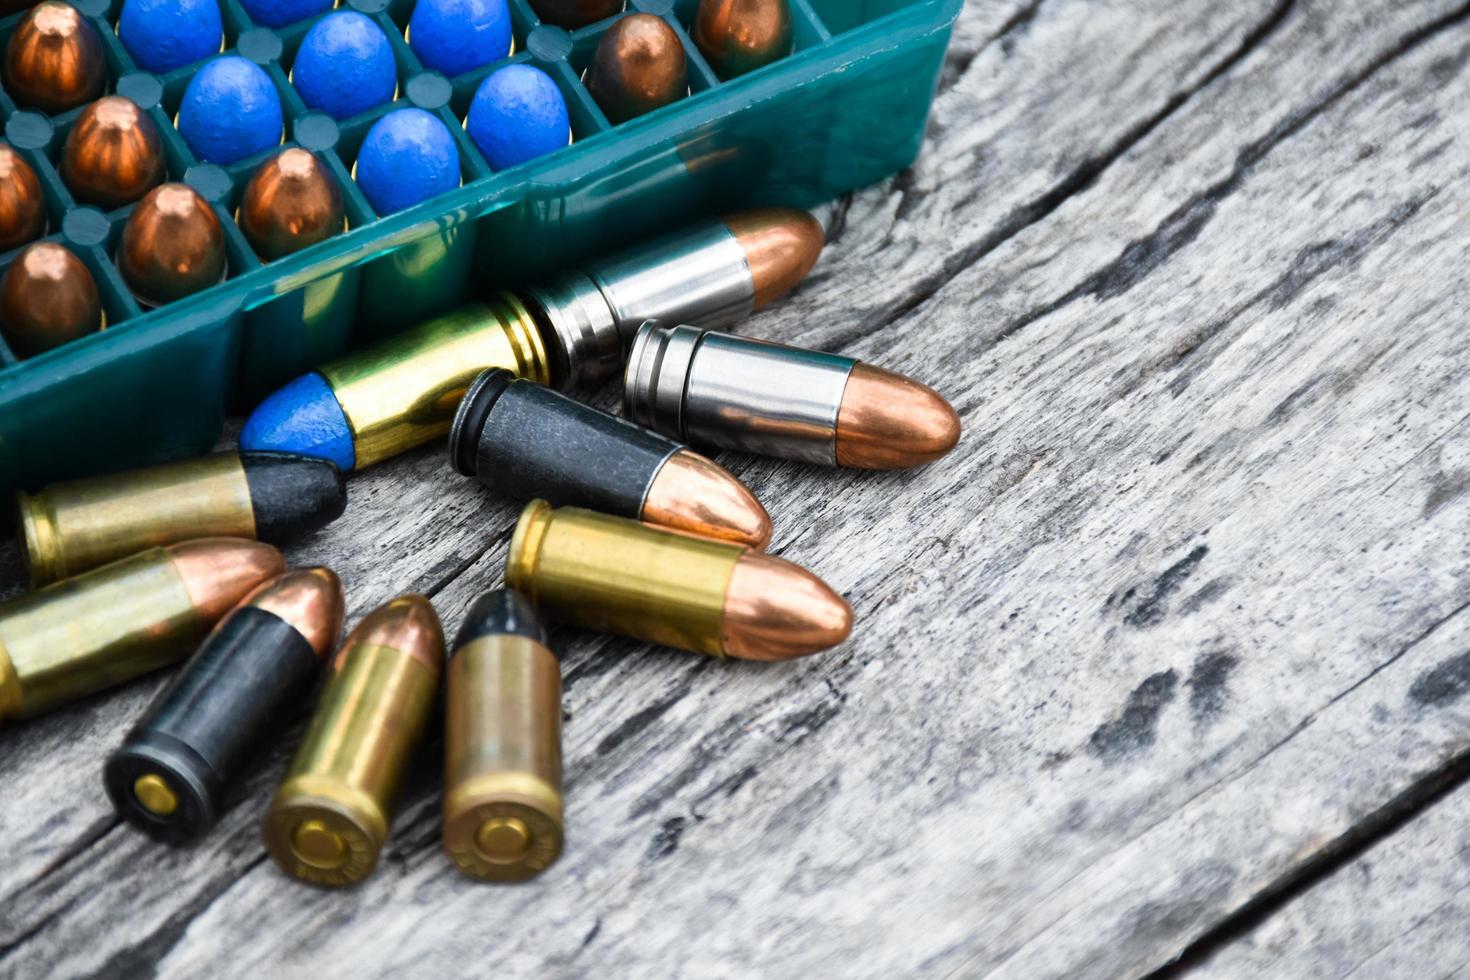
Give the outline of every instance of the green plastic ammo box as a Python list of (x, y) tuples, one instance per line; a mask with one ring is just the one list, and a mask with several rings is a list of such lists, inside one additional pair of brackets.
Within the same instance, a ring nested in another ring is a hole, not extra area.
[[(522, 282), (709, 214), (765, 204), (809, 206), (892, 175), (916, 157), (960, 0), (792, 0), (796, 52), (786, 59), (730, 82), (719, 83), (687, 37), (698, 0), (631, 0), (628, 8), (664, 16), (685, 38), (691, 97), (623, 125), (611, 127), (579, 80), (611, 19), (572, 33), (539, 23), (526, 0), (511, 0), (516, 62), (535, 63), (556, 79), (569, 105), (575, 142), (567, 148), (510, 170), (493, 172), (463, 132), (462, 120), (478, 83), (500, 64), (450, 79), (423, 70), (403, 39), (413, 0), (352, 0), (350, 6), (375, 18), (394, 43), (400, 76), (398, 101), (340, 123), (306, 108), (288, 80), (293, 56), (312, 19), (277, 31), (255, 26), (235, 0), (221, 0), (227, 49), (263, 65), (278, 86), (287, 120), (286, 141), (318, 152), (343, 186), (350, 231), (267, 266), (256, 257), (232, 219), (247, 178), (272, 151), (225, 168), (196, 162), (171, 123), (196, 64), (159, 77), (138, 71), (114, 33), (121, 0), (73, 0), (104, 35), (110, 88), (148, 109), (164, 135), (169, 178), (186, 180), (217, 207), (227, 232), (228, 273), (219, 285), (159, 309), (141, 308), (115, 270), (114, 255), (131, 206), (109, 213), (76, 206), (57, 175), (57, 155), (80, 109), (51, 117), (18, 108), (0, 88), (4, 136), (35, 168), (47, 194), (48, 237), (68, 245), (91, 269), (103, 298), (108, 329), (21, 363), (0, 340), (0, 492), (204, 452), (217, 441), (227, 410), (243, 408), (279, 384), (347, 350), (435, 315), (490, 289)], [(377, 218), (351, 178), (356, 152), (370, 125), (389, 109), (413, 104), (438, 113), (459, 140), (464, 183), (459, 189), (387, 218)], [(6, 42), (24, 14), (0, 19), (0, 46)], [(0, 254), (0, 273), (14, 259)]]

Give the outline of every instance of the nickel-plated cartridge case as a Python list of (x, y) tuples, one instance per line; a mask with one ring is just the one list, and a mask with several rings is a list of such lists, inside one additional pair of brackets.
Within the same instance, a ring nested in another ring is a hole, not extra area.
[(273, 546), (243, 540), (211, 538), (151, 549), (0, 605), (0, 720), (30, 717), (77, 698), (116, 685), (175, 662), (191, 652), (210, 628), (254, 588), (284, 570), (281, 556)]
[(427, 599), (412, 594), (394, 600), (369, 614), (345, 641), (335, 658), (306, 735), (264, 818), (265, 847), (284, 872), (301, 880), (324, 886), (346, 886), (368, 877), (388, 836), (401, 778), (431, 714), (444, 656), (443, 628)]
[(539, 609), (574, 624), (714, 656), (759, 660), (783, 660), (816, 652), (843, 642), (851, 628), (851, 611), (846, 602), (817, 577), (794, 564), (729, 543), (691, 537), (633, 521), (574, 508), (555, 509), (538, 499), (523, 510), (510, 544), (505, 571), (506, 585), (525, 594)]
[(20, 537), (33, 588), (79, 573), (147, 548), (202, 536), (240, 537), (280, 544), (318, 528), (341, 516), (346, 506), (346, 490), (340, 471), (327, 460), (271, 453), (257, 454), (222, 453), (108, 476), (51, 485), (34, 494), (17, 494)]
[(116, 810), (126, 821), (156, 840), (177, 845), (196, 840), (218, 820), (228, 792), (255, 748), (280, 725), (289, 707), (308, 693), (322, 660), (333, 650), (341, 628), (344, 601), (340, 581), (329, 569), (291, 571), (259, 587), (217, 625), (171, 683), (157, 697), (104, 767), (104, 784)]
[(543, 872), (561, 854), (563, 836), (563, 801), (561, 739), (561, 686), (559, 664), (534, 609), (520, 593), (503, 589), (484, 594), (471, 606), (447, 664), (443, 847), (456, 866), (470, 876), (493, 881), (521, 881)]
[(825, 465), (885, 469), (923, 465), (946, 455), (959, 439), (961, 422), (952, 407), (933, 390), (913, 380), (842, 356), (682, 326), (666, 327), (650, 322), (641, 329), (629, 357), (624, 390), (624, 414), (642, 425), (697, 446), (713, 446)]
[(753, 494), (723, 468), (679, 444), (533, 382), (515, 379), (508, 371), (492, 370), (480, 375), (461, 404), (450, 437), (450, 461), (463, 475), (474, 476), (495, 492), (518, 502), (540, 497), (557, 506), (579, 506), (763, 550), (770, 538), (770, 518)]
[(811, 271), (824, 245), (823, 229), (812, 215), (796, 209), (768, 208), (736, 213), (721, 220), (705, 222), (604, 259), (524, 293), (551, 336), (557, 377), (565, 382), (595, 381), (618, 372), (639, 328), (647, 320), (714, 328), (733, 325), (791, 290)]

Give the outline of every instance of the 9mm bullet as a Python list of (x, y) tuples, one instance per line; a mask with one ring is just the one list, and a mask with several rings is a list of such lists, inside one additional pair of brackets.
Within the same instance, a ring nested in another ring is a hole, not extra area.
[(228, 791), (261, 741), (279, 726), (284, 712), (307, 694), (323, 659), (332, 652), (342, 626), (344, 599), (340, 581), (329, 569), (317, 568), (287, 573), (259, 587), (221, 620), (173, 681), (157, 697), (104, 767), (104, 786), (120, 817), (155, 840), (176, 846), (196, 840), (218, 821)]
[(32, 9), (17, 25), (6, 47), (1, 77), (8, 92), (18, 105), (55, 115), (89, 102), (102, 95), (107, 78), (102, 40), (93, 24), (75, 8), (59, 0), (46, 0)]
[(307, 732), (265, 815), (263, 829), (267, 851), (286, 875), (326, 887), (348, 886), (368, 877), (388, 836), (401, 778), (427, 724), (437, 692), (444, 655), (442, 627), (428, 600), (416, 594), (397, 598), (369, 614), (348, 637), (332, 662), (330, 673)]
[(446, 684), (445, 783), (442, 843), (453, 864), (469, 876), (490, 881), (524, 881), (542, 872), (560, 856), (563, 840), (560, 667), (533, 606), (516, 591), (501, 589), (482, 594), (471, 607), (450, 654)]
[(34, 170), (18, 152), (7, 143), (0, 143), (0, 254), (34, 240), (44, 233), (46, 226), (45, 204), (39, 180)]
[(788, 660), (843, 643), (851, 629), (851, 607), (820, 579), (794, 564), (735, 545), (661, 530), (638, 522), (574, 508), (555, 509), (538, 499), (523, 510), (510, 543), (505, 572), (506, 585), (525, 594), (540, 610), (577, 625), (714, 656), (766, 661)]
[(14, 353), (22, 359), (38, 355), (102, 329), (105, 319), (96, 283), (86, 265), (64, 246), (54, 241), (39, 241), (26, 246), (11, 263), (0, 282), (0, 332)]
[(174, 662), (191, 652), (211, 627), (255, 587), (284, 571), (282, 559), (275, 547), (253, 542), (217, 538), (196, 540), (146, 551), (0, 605), (0, 721), (32, 717), (66, 702), (124, 682)]
[(776, 61), (791, 53), (793, 40), (791, 14), (787, 0), (701, 0), (690, 35), (707, 63), (722, 80), (729, 80)]
[(33, 589), (145, 549), (200, 536), (240, 537), (280, 545), (326, 525), (343, 514), (346, 504), (346, 486), (338, 468), (324, 460), (280, 454), (243, 454), (228, 452), (108, 476), (54, 484), (33, 494), (17, 493), (18, 522), (23, 553)]
[(683, 326), (667, 328), (652, 322), (644, 324), (632, 349), (625, 378), (624, 414), (635, 422), (694, 445), (720, 447), (824, 465), (871, 469), (895, 469), (924, 465), (945, 456), (957, 443), (962, 427), (953, 407), (933, 390), (909, 378), (841, 356)]
[(771, 521), (765, 509), (743, 483), (713, 462), (674, 442), (546, 388), (497, 369), (482, 373), (461, 403), (450, 437), (450, 461), (462, 475), (473, 476), (496, 493), (519, 502), (541, 497), (556, 505), (580, 506), (696, 535), (729, 541), (761, 551), (771, 539)]
[(646, 13), (632, 13), (621, 18), (606, 31), (600, 41), (585, 79), (586, 88), (608, 119), (615, 125), (638, 117), (683, 98), (688, 93), (687, 60), (679, 36), (662, 17)]
[(107, 96), (89, 105), (79, 114), (65, 141), (60, 166), (61, 178), (78, 202), (109, 210), (137, 201), (149, 191), (163, 182), (166, 177), (161, 137), (156, 126), (146, 113), (130, 100), (120, 96)]
[(458, 404), (473, 380), (486, 368), (500, 367), (529, 380), (561, 387), (594, 382), (621, 370), (624, 353), (641, 323), (648, 319), (726, 327), (785, 293), (804, 277), (819, 256), (823, 241), (821, 227), (808, 213), (785, 209), (766, 209), (733, 215), (630, 250), (539, 287), (503, 293), (425, 323), (292, 382), (263, 401), (250, 416), (240, 437), (241, 449), (307, 454), (333, 460), (345, 471), (368, 466), (448, 434)]

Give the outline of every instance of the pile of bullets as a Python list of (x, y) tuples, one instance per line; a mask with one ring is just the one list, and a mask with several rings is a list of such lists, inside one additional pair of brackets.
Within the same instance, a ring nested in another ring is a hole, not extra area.
[[(544, 871), (563, 850), (561, 676), (542, 618), (722, 658), (780, 662), (831, 648), (848, 638), (853, 613), (845, 600), (809, 570), (764, 552), (773, 533), (769, 513), (741, 480), (690, 445), (855, 469), (897, 469), (933, 463), (957, 445), (961, 422), (950, 404), (923, 383), (849, 358), (721, 332), (791, 291), (815, 266), (825, 242), (821, 224), (807, 212), (773, 207), (704, 222), (542, 283), (499, 293), (398, 334), (297, 379), (263, 400), (246, 420), (235, 451), (19, 494), (18, 521), (33, 591), (0, 606), (0, 719), (23, 719), (188, 658), (105, 763), (104, 786), (122, 818), (169, 845), (195, 841), (219, 820), (250, 761), (315, 691), (315, 712), (262, 822), (267, 850), (287, 875), (323, 886), (348, 885), (369, 876), (390, 833), (397, 791), (444, 690), (443, 846), (450, 860), (468, 876), (519, 881)], [(507, 549), (503, 584), (474, 601), (451, 645), (429, 600), (405, 594), (369, 613), (343, 641), (344, 585), (328, 567), (287, 570), (277, 546), (320, 529), (346, 511), (348, 474), (445, 437), (452, 468), (523, 508)], [(297, 201), (293, 221), (259, 221), (248, 190), (239, 219), (259, 249), (300, 247), (300, 230), (341, 224), (325, 193), (311, 189), (315, 159), (292, 149), (268, 160), (251, 184), (278, 218), (282, 201)], [(180, 222), (199, 212), (180, 185), (159, 186), (132, 213), (155, 236), (188, 241)], [(132, 134), (123, 145), (148, 146), (137, 116), (103, 98), (79, 116), (71, 137), (84, 142), (90, 127)], [(698, 18), (702, 47), (728, 30), (732, 14), (773, 4), (705, 3)], [(622, 374), (622, 419), (572, 397)], [(547, 15), (572, 16), (587, 4), (547, 2)]]

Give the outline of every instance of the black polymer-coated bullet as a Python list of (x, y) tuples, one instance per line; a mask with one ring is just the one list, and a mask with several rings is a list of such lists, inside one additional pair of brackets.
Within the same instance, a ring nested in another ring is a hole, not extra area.
[(740, 481), (713, 462), (675, 442), (502, 369), (491, 369), (479, 375), (460, 404), (450, 435), (451, 462), (463, 475), (472, 476), (499, 494), (518, 502), (541, 498), (562, 506), (574, 506), (629, 518), (696, 535), (763, 549), (771, 537), (770, 519), (762, 505)]
[(51, 485), (34, 494), (18, 494), (20, 530), (33, 587), (69, 577), (145, 549), (201, 536), (240, 537), (280, 545), (332, 522), (345, 511), (347, 489), (336, 465), (321, 459), (274, 453), (245, 454), (223, 453), (101, 477)]
[(227, 792), (255, 748), (279, 725), (287, 708), (307, 695), (321, 664), (334, 647), (342, 626), (344, 600), (340, 581), (329, 569), (317, 568), (287, 573), (261, 586), (220, 622), (176, 678), (156, 698), (119, 748), (109, 758), (103, 771), (106, 790), (121, 817), (152, 838), (172, 846), (194, 842), (218, 820)]

